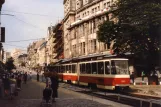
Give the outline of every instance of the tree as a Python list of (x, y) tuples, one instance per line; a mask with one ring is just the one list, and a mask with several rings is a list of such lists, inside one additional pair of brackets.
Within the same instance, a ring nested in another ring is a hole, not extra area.
[(109, 44), (112, 41), (116, 42), (115, 43), (113, 47), (114, 53), (118, 55), (123, 54), (129, 52), (133, 53), (133, 54), (135, 58), (140, 58), (143, 62), (141, 63), (145, 63), (145, 65), (149, 67), (148, 70), (151, 71), (156, 66), (159, 64), (159, 54), (161, 47), (160, 41), (161, 33), (161, 0), (117, 0), (116, 4), (115, 2), (115, 7), (111, 7), (111, 9), (108, 14), (112, 14), (112, 19), (106, 21), (102, 24), (99, 27), (99, 29), (97, 33), (98, 37), (98, 40)]
[(14, 60), (11, 56), (11, 58), (8, 58), (5, 64), (7, 70), (10, 71), (11, 71), (11, 70), (16, 68), (14, 64)]

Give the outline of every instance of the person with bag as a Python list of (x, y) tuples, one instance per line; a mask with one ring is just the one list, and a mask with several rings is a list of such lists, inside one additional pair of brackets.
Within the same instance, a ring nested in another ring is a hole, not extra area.
[(53, 91), (52, 96), (52, 102), (55, 102), (55, 98), (59, 97), (58, 96), (58, 85), (59, 87), (58, 75), (56, 71), (52, 71), (50, 79), (51, 81), (51, 83), (52, 93)]

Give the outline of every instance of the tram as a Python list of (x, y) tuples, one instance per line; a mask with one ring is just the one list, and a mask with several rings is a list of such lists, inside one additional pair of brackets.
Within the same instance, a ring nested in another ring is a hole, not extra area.
[(114, 90), (118, 87), (128, 87), (130, 84), (130, 78), (128, 66), (128, 59), (120, 58), (113, 58), (109, 59), (99, 60), (87, 61), (75, 63), (62, 64), (55, 66), (56, 71), (58, 71), (59, 79), (60, 80), (65, 82), (69, 82), (75, 84), (87, 86), (94, 87), (102, 89), (105, 89)]

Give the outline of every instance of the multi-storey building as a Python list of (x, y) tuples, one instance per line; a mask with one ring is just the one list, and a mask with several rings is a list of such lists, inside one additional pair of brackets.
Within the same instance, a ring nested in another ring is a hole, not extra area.
[[(41, 64), (39, 63), (41, 59), (40, 60), (40, 56), (42, 56), (41, 52), (42, 54), (43, 52), (42, 46), (44, 48), (43, 44), (47, 41), (44, 39), (41, 40), (37, 40), (39, 41), (34, 42), (30, 45), (29, 46), (27, 50), (28, 58), (28, 66), (29, 64), (30, 68), (33, 68), (39, 65)], [(43, 63), (45, 63), (44, 61)]]
[(59, 60), (64, 58), (64, 51), (63, 53), (64, 49), (63, 34), (63, 25), (61, 21), (60, 23), (56, 24), (54, 31), (55, 32), (54, 35), (55, 40), (53, 41), (54, 45), (53, 49), (54, 47), (54, 51), (53, 51), (55, 54), (54, 58), (54, 62), (58, 61)]
[(46, 47), (47, 41), (46, 41), (42, 43), (38, 49), (38, 55), (39, 57), (38, 64), (43, 67), (45, 66), (47, 62), (46, 51)]
[(60, 22), (58, 23), (54, 26), (49, 27), (48, 29), (48, 33), (47, 46), (46, 45), (47, 49), (47, 53), (46, 51), (47, 59), (47, 65), (53, 63), (54, 63), (63, 58), (64, 58), (64, 53), (63, 55), (64, 49), (63, 34), (63, 22)]
[(47, 47), (46, 53), (47, 57), (47, 65), (53, 62), (53, 59), (55, 55), (53, 52), (53, 48), (54, 44), (53, 41), (56, 39), (53, 37), (55, 33), (53, 31), (55, 27), (56, 26), (50, 26), (52, 27), (48, 27), (48, 34), (46, 47)]
[(107, 13), (112, 5), (114, 0), (64, 0), (64, 45), (64, 53), (65, 58), (81, 57), (86, 56), (90, 56), (95, 54), (99, 55), (108, 54), (110, 55), (110, 46), (106, 44), (102, 43), (97, 40), (97, 34), (98, 27), (102, 22), (106, 20), (110, 20), (111, 16), (112, 15), (108, 14)]
[(7, 59), (11, 57), (11, 53), (9, 52), (4, 52), (4, 56), (3, 61), (4, 64), (7, 60)]

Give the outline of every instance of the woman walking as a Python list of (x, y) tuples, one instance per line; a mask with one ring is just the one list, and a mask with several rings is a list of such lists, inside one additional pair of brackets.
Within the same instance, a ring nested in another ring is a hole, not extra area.
[(53, 92), (52, 95), (52, 99), (53, 97), (52, 102), (55, 102), (55, 98), (59, 97), (58, 96), (58, 90), (57, 92), (59, 84), (58, 80), (58, 76), (57, 72), (53, 71), (51, 74), (51, 78), (50, 76), (51, 82), (51, 87)]

